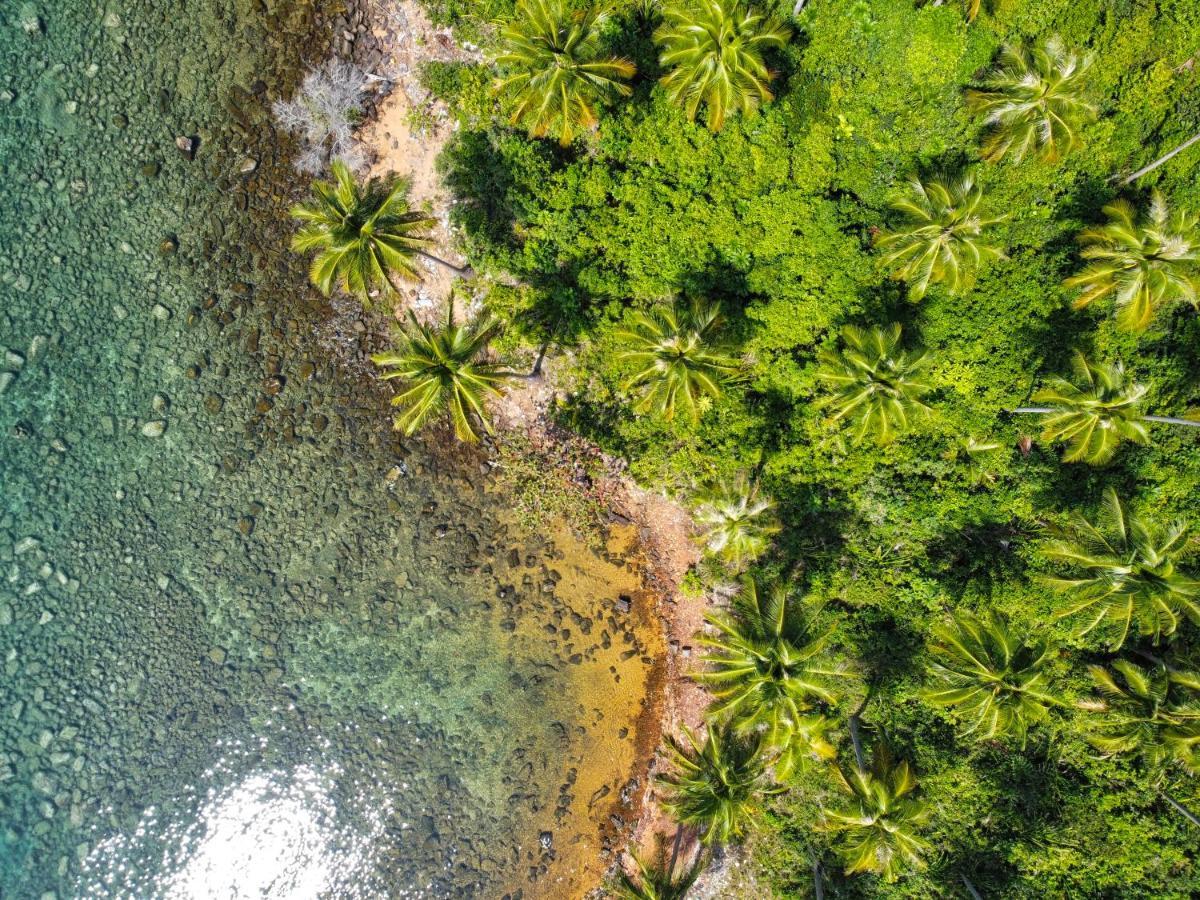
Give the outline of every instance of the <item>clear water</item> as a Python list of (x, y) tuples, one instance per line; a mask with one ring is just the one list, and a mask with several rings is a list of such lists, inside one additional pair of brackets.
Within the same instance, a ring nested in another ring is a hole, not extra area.
[[(629, 534), (596, 556), (565, 533), (528, 535), (513, 525), (478, 461), (394, 437), (387, 424), (384, 393), (361, 370), (371, 330), (352, 307), (330, 308), (303, 288), (303, 264), (286, 255), (286, 207), (296, 186), (263, 111), (303, 63), (326, 49), (302, 0), (0, 0), (0, 355), (0, 897), (574, 897), (594, 882), (612, 820), (630, 819), (639, 790), (629, 780), (661, 649), (634, 571)], [(192, 161), (175, 146), (180, 135), (199, 140)], [(618, 611), (619, 594), (635, 595), (633, 615)]]

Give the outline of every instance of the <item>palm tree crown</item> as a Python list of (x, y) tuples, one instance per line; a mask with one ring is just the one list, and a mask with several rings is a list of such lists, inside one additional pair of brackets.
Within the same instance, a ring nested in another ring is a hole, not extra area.
[(962, 719), (969, 724), (963, 733), (978, 740), (988, 740), (1001, 735), (1011, 735), (1023, 745), (1030, 725), (1046, 719), (1047, 706), (1055, 702), (1047, 692), (1045, 667), (1054, 654), (1044, 641), (1022, 641), (1014, 634), (1005, 620), (995, 613), (983, 618), (963, 611), (956, 613), (951, 624), (934, 628), (935, 639), (930, 648), (933, 659), (930, 669), (931, 683), (924, 692), (925, 700), (938, 706), (957, 708)]
[(881, 445), (888, 443), (909, 426), (910, 413), (929, 410), (920, 398), (932, 388), (918, 377), (925, 360), (924, 351), (907, 351), (900, 349), (901, 325), (894, 323), (885, 328), (873, 327), (867, 330), (848, 325), (841, 331), (845, 346), (842, 351), (824, 351), (818, 356), (821, 364), (818, 375), (835, 390), (826, 403), (834, 409), (833, 420), (855, 422), (855, 439), (862, 440), (871, 435)]
[(627, 82), (636, 71), (632, 61), (602, 55), (600, 33), (608, 14), (598, 6), (582, 11), (569, 11), (561, 0), (518, 0), (516, 17), (501, 30), (502, 47), (494, 60), (507, 73), (496, 82), (496, 91), (510, 95), (515, 103), (511, 121), (526, 126), (532, 136), (542, 137), (554, 131), (564, 146), (571, 143), (579, 129), (591, 129), (597, 122), (597, 106), (632, 93)]
[(982, 155), (986, 160), (997, 161), (1009, 154), (1018, 161), (1034, 151), (1042, 162), (1054, 162), (1079, 145), (1078, 128), (1096, 117), (1096, 108), (1084, 98), (1088, 71), (1094, 58), (1090, 55), (1066, 49), (1059, 38), (1055, 37), (1029, 51), (1018, 46), (1007, 46), (1001, 52), (998, 66), (987, 74), (980, 88), (967, 91), (967, 104), (974, 112), (982, 114), (984, 122), (991, 129), (983, 144)]
[(635, 852), (630, 853), (639, 876), (635, 878), (623, 871), (618, 872), (615, 887), (615, 896), (624, 900), (683, 900), (694, 885), (707, 864), (705, 853), (700, 853), (691, 865), (676, 875), (672, 866), (673, 858), (668, 858), (664, 843), (660, 842), (654, 858), (648, 861)]
[(1195, 548), (1184, 522), (1165, 528), (1143, 521), (1131, 512), (1110, 486), (1105, 491), (1097, 523), (1093, 524), (1077, 513), (1066, 527), (1050, 528), (1051, 539), (1043, 543), (1041, 550), (1048, 559), (1081, 571), (1075, 578), (1050, 578), (1050, 583), (1071, 596), (1057, 615), (1063, 617), (1085, 612), (1090, 618), (1081, 633), (1085, 635), (1102, 624), (1116, 627), (1116, 637), (1111, 646), (1115, 650), (1123, 644), (1135, 619), (1140, 634), (1158, 639), (1173, 634), (1182, 615), (1200, 622), (1200, 582), (1176, 568), (1181, 559)]
[(747, 578), (733, 606), (733, 616), (710, 614), (705, 618), (718, 633), (700, 640), (713, 651), (702, 658), (710, 668), (694, 677), (709, 686), (714, 698), (708, 714), (717, 719), (727, 717), (734, 729), (742, 733), (761, 732), (765, 746), (777, 752), (776, 776), (785, 780), (806, 754), (821, 759), (832, 758), (834, 751), (824, 736), (830, 725), (817, 708), (819, 704), (834, 704), (850, 674), (845, 666), (828, 655), (830, 630), (817, 630), (814, 617), (799, 602), (790, 602), (787, 590), (781, 585), (761, 597), (753, 579)]
[(655, 31), (654, 39), (661, 47), (660, 64), (670, 71), (660, 80), (671, 100), (683, 107), (690, 122), (695, 120), (700, 103), (707, 104), (707, 126), (714, 132), (720, 130), (729, 114), (750, 113), (773, 98), (768, 86), (773, 77), (762, 56), (767, 49), (783, 47), (791, 37), (791, 29), (780, 20), (764, 13), (740, 0), (683, 0), (667, 6), (663, 11), (663, 24)]
[(818, 828), (838, 836), (835, 848), (844, 861), (846, 874), (869, 872), (882, 875), (886, 882), (895, 882), (906, 869), (919, 869), (925, 866), (922, 856), (931, 846), (917, 831), (929, 821), (932, 811), (924, 801), (911, 796), (917, 785), (907, 762), (893, 764), (887, 751), (877, 747), (870, 770), (854, 769), (848, 779), (836, 765), (832, 770), (852, 796), (848, 805), (840, 809), (824, 809)]
[(392, 275), (411, 280), (421, 280), (414, 260), (433, 242), (425, 235), (436, 220), (409, 207), (406, 181), (397, 178), (373, 179), (361, 186), (344, 161), (335, 159), (332, 164), (333, 184), (318, 180), (312, 183), (313, 198), (292, 208), (291, 215), (304, 224), (292, 240), (292, 250), (303, 253), (318, 251), (310, 267), (310, 280), (327, 297), (336, 283), (366, 302), (373, 289), (400, 293)]
[(739, 735), (726, 725), (712, 725), (702, 745), (691, 730), (684, 728), (685, 744), (670, 736), (666, 747), (674, 770), (658, 779), (666, 788), (665, 807), (681, 824), (697, 828), (701, 833), (701, 842), (707, 845), (723, 844), (742, 836), (759, 814), (760, 797), (781, 791), (770, 785), (768, 769), (757, 736)]
[(1112, 664), (1116, 674), (1098, 666), (1088, 667), (1103, 697), (1095, 701), (1086, 701), (1080, 705), (1097, 714), (1089, 740), (1096, 748), (1107, 755), (1137, 753), (1151, 770), (1161, 771), (1173, 761), (1193, 775), (1200, 774), (1200, 674), (1170, 670), (1161, 662), (1146, 670), (1124, 659)]
[(737, 570), (762, 554), (769, 545), (770, 538), (781, 529), (774, 515), (775, 502), (759, 493), (759, 485), (744, 472), (740, 472), (735, 476), (704, 485), (693, 498), (695, 505), (693, 517), (700, 529), (700, 537), (709, 552)]
[(1111, 365), (1090, 362), (1077, 351), (1073, 357), (1074, 383), (1058, 376), (1047, 380), (1047, 384), (1031, 398), (1033, 402), (1047, 405), (1051, 410), (1043, 415), (1043, 439), (1049, 441), (1066, 441), (1068, 445), (1063, 457), (1066, 462), (1081, 461), (1098, 466), (1109, 461), (1124, 440), (1143, 445), (1149, 441), (1149, 433), (1142, 419), (1139, 407), (1147, 390), (1140, 384), (1126, 384), (1124, 370), (1119, 363)]
[(402, 343), (398, 348), (373, 355), (372, 361), (384, 370), (381, 377), (385, 379), (403, 379), (406, 388), (392, 399), (392, 405), (402, 408), (395, 418), (395, 427), (410, 436), (436, 416), (448, 411), (457, 437), (463, 441), (474, 442), (479, 439), (477, 427), (491, 432), (484, 405), (487, 396), (502, 396), (502, 380), (513, 375), (498, 365), (480, 361), (488, 342), (500, 328), (500, 322), (489, 314), (471, 325), (456, 325), (453, 320), (453, 306), (451, 302), (446, 325), (440, 328), (432, 328), (417, 321), (411, 313), (409, 327), (402, 331)]
[(909, 185), (909, 194), (893, 203), (895, 209), (904, 214), (906, 221), (895, 228), (882, 230), (876, 236), (875, 245), (884, 251), (883, 264), (893, 269), (892, 277), (907, 282), (910, 300), (923, 298), (932, 284), (943, 282), (952, 293), (965, 290), (973, 284), (976, 270), (986, 259), (1003, 258), (1001, 248), (983, 241), (984, 229), (1001, 219), (982, 217), (979, 212), (984, 193), (968, 172), (956, 180), (943, 176), (924, 181), (913, 179)]
[(1147, 217), (1138, 220), (1134, 207), (1125, 200), (1117, 200), (1103, 208), (1110, 221), (1102, 226), (1085, 229), (1078, 237), (1083, 245), (1082, 258), (1091, 261), (1081, 272), (1065, 280), (1066, 287), (1083, 289), (1072, 305), (1081, 309), (1100, 299), (1113, 298), (1118, 325), (1128, 330), (1143, 331), (1149, 326), (1158, 312), (1171, 302), (1182, 301), (1197, 306), (1200, 282), (1193, 266), (1200, 256), (1200, 217), (1185, 210), (1170, 211), (1162, 194), (1154, 191)]
[(720, 396), (722, 382), (739, 367), (737, 360), (725, 354), (715, 340), (723, 321), (718, 303), (695, 300), (687, 305), (680, 303), (636, 315), (632, 328), (620, 334), (633, 348), (621, 353), (621, 358), (631, 361), (640, 368), (626, 383), (627, 390), (639, 385), (645, 386), (645, 392), (634, 408), (640, 412), (651, 411), (670, 421), (681, 407), (692, 421), (698, 421), (705, 398), (715, 399)]

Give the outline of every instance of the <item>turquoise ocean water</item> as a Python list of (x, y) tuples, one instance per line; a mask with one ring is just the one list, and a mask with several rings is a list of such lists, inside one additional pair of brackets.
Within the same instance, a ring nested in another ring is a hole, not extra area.
[(490, 489), (478, 461), (440, 462), (430, 446), (400, 443), (388, 428), (383, 393), (361, 370), (368, 329), (351, 306), (332, 310), (303, 287), (303, 264), (286, 256), (286, 207), (298, 184), (265, 122), (270, 101), (326, 50), (310, 4), (285, 0), (0, 0), (0, 520), (0, 897), (435, 897), (572, 896), (587, 880), (583, 861), (601, 859), (595, 822), (630, 816), (632, 744), (655, 653), (651, 627), (621, 618), (613, 585), (633, 577), (623, 555), (581, 556), (565, 537), (526, 534), (508, 523), (505, 498)]

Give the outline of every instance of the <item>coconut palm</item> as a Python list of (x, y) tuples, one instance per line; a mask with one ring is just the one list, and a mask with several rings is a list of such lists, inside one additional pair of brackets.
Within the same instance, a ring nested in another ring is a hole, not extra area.
[(451, 302), (445, 327), (434, 328), (421, 323), (409, 312), (409, 326), (402, 330), (400, 347), (372, 355), (372, 361), (383, 370), (382, 379), (402, 379), (405, 383), (404, 389), (392, 399), (392, 405), (401, 408), (394, 421), (395, 428), (410, 436), (436, 417), (448, 412), (457, 437), (468, 442), (479, 441), (478, 428), (491, 433), (484, 404), (488, 396), (502, 396), (502, 380), (515, 375), (499, 366), (482, 360), (488, 342), (500, 328), (500, 322), (489, 314), (469, 325), (455, 325)]
[(500, 35), (502, 45), (494, 60), (504, 73), (496, 82), (495, 90), (510, 97), (513, 104), (512, 123), (523, 125), (536, 138), (555, 132), (563, 146), (570, 144), (580, 130), (592, 129), (597, 123), (597, 107), (632, 93), (628, 82), (636, 70), (631, 61), (603, 54), (600, 33), (609, 15), (600, 7), (572, 11), (560, 0), (518, 0), (515, 18), (503, 26)]
[(639, 369), (626, 383), (625, 390), (643, 385), (644, 391), (634, 408), (639, 412), (653, 412), (670, 421), (681, 408), (693, 422), (699, 419), (703, 402), (721, 396), (723, 382), (739, 368), (737, 360), (727, 355), (716, 339), (723, 322), (718, 303), (694, 300), (688, 305), (677, 302), (671, 307), (662, 307), (636, 316), (632, 328), (621, 332), (621, 337), (633, 348), (621, 353), (621, 358), (633, 362)]
[(372, 290), (400, 293), (394, 278), (420, 280), (415, 257), (423, 257), (459, 273), (465, 272), (424, 250), (434, 242), (426, 234), (436, 221), (424, 213), (410, 208), (407, 197), (408, 183), (393, 176), (360, 184), (344, 161), (336, 158), (331, 165), (333, 183), (317, 180), (312, 183), (313, 199), (292, 207), (291, 215), (303, 224), (292, 240), (292, 250), (303, 253), (317, 251), (310, 269), (311, 282), (327, 297), (336, 284), (368, 303)]
[(1115, 672), (1096, 666), (1088, 667), (1102, 697), (1080, 704), (1095, 715), (1088, 740), (1105, 755), (1137, 754), (1149, 769), (1161, 772), (1172, 763), (1180, 765), (1191, 775), (1200, 774), (1200, 673), (1170, 670), (1163, 662), (1144, 669), (1128, 660), (1117, 660), (1112, 667)]
[(1132, 331), (1145, 330), (1161, 310), (1173, 302), (1181, 301), (1200, 306), (1200, 278), (1196, 276), (1195, 265), (1200, 256), (1200, 217), (1185, 210), (1171, 212), (1162, 194), (1154, 191), (1147, 216), (1139, 219), (1133, 206), (1125, 200), (1117, 200), (1103, 208), (1110, 221), (1104, 225), (1086, 229), (1078, 237), (1083, 246), (1082, 257), (1090, 262), (1081, 272), (1065, 280), (1066, 287), (1082, 289), (1073, 304), (1075, 309), (1081, 309), (1100, 299), (1112, 298), (1118, 325)]
[(657, 778), (665, 789), (664, 806), (681, 824), (698, 829), (703, 845), (724, 844), (743, 836), (759, 814), (761, 797), (782, 791), (771, 785), (765, 756), (757, 736), (736, 734), (729, 725), (709, 725), (703, 744), (690, 729), (683, 728), (685, 743), (673, 737), (668, 737), (667, 748), (673, 771)]
[(1065, 592), (1068, 598), (1057, 615), (1063, 617), (1084, 613), (1090, 618), (1080, 632), (1085, 635), (1102, 625), (1116, 627), (1116, 637), (1111, 646), (1114, 650), (1122, 646), (1135, 620), (1140, 634), (1157, 640), (1174, 633), (1182, 615), (1200, 623), (1200, 582), (1177, 567), (1195, 547), (1186, 523), (1178, 522), (1166, 528), (1140, 519), (1118, 497), (1114, 489), (1106, 488), (1096, 524), (1076, 513), (1065, 527), (1051, 527), (1041, 550), (1048, 559), (1079, 571), (1076, 577), (1052, 577), (1048, 583)]
[(706, 484), (693, 497), (694, 506), (693, 519), (700, 528), (700, 538), (708, 552), (738, 571), (762, 554), (768, 547), (771, 537), (781, 529), (774, 513), (774, 503), (770, 498), (760, 495), (759, 484), (742, 471), (734, 476)]
[(653, 36), (660, 49), (659, 62), (668, 73), (660, 80), (671, 100), (684, 108), (689, 121), (694, 121), (701, 102), (706, 105), (707, 124), (712, 132), (719, 131), (730, 114), (749, 113), (774, 98), (768, 86), (773, 77), (763, 58), (764, 51), (785, 46), (793, 32), (783, 21), (767, 14), (741, 0), (678, 0), (663, 8), (663, 22)]
[(1066, 441), (1067, 446), (1062, 459), (1067, 462), (1082, 461), (1096, 466), (1109, 462), (1123, 441), (1148, 444), (1149, 434), (1139, 408), (1147, 390), (1140, 384), (1126, 382), (1123, 367), (1119, 364), (1092, 363), (1079, 351), (1073, 357), (1074, 382), (1054, 376), (1030, 399), (1045, 406), (1022, 408), (1017, 412), (1041, 411), (1043, 415), (1043, 439), (1047, 441)]
[(1047, 707), (1057, 702), (1047, 692), (1045, 667), (1054, 654), (1044, 641), (1021, 639), (1012, 631), (1004, 617), (994, 613), (981, 618), (965, 611), (956, 612), (951, 623), (935, 627), (930, 652), (933, 659), (929, 669), (931, 683), (923, 693), (924, 699), (937, 706), (955, 708), (966, 727), (962, 733), (976, 740), (987, 740), (1008, 735), (1024, 745), (1028, 727), (1047, 718)]
[(869, 872), (881, 875), (888, 882), (895, 882), (905, 870), (925, 868), (923, 855), (931, 846), (918, 832), (930, 819), (931, 809), (924, 801), (911, 795), (918, 785), (906, 761), (894, 764), (885, 748), (877, 747), (870, 770), (855, 767), (848, 778), (837, 765), (832, 769), (839, 781), (851, 794), (848, 805), (837, 809), (824, 809), (817, 827), (836, 836), (835, 850), (844, 861), (846, 874)]
[(988, 487), (995, 484), (998, 476), (995, 470), (995, 455), (1004, 448), (996, 441), (979, 439), (972, 436), (967, 436), (958, 439), (949, 449), (942, 454), (942, 458), (952, 462), (963, 463), (970, 483), (978, 487)]
[(1085, 97), (1089, 69), (1093, 61), (1092, 55), (1067, 49), (1056, 36), (1031, 50), (1011, 45), (1002, 50), (996, 67), (985, 76), (980, 88), (966, 91), (968, 108), (981, 116), (990, 130), (983, 143), (982, 156), (989, 161), (997, 161), (1010, 154), (1018, 162), (1031, 152), (1045, 163), (1055, 162), (1080, 144), (1079, 127), (1096, 118), (1097, 110)]
[(705, 619), (716, 629), (716, 635), (701, 637), (700, 642), (712, 651), (701, 659), (709, 668), (693, 676), (709, 687), (714, 699), (707, 712), (713, 720), (727, 719), (739, 733), (761, 733), (764, 745), (777, 753), (776, 776), (785, 780), (806, 755), (820, 759), (831, 759), (835, 751), (824, 735), (831, 726), (818, 707), (836, 702), (850, 676), (846, 666), (829, 655), (828, 648), (832, 630), (816, 628), (816, 610), (806, 610), (802, 604), (790, 599), (786, 588), (779, 584), (762, 597), (753, 579), (747, 578), (732, 605), (732, 615), (708, 614)]
[(967, 290), (973, 283), (977, 269), (985, 260), (1005, 257), (1001, 249), (983, 240), (984, 230), (1001, 219), (984, 217), (978, 212), (984, 195), (971, 173), (956, 178), (940, 175), (925, 182), (914, 178), (909, 184), (909, 194), (893, 203), (893, 208), (905, 215), (905, 221), (894, 228), (881, 230), (876, 236), (875, 245), (884, 251), (883, 262), (892, 272), (892, 278), (907, 281), (909, 298), (917, 301), (925, 295), (932, 284), (943, 282), (952, 293)]
[(706, 866), (708, 861), (705, 853), (700, 853), (690, 866), (676, 875), (673, 856), (668, 857), (664, 843), (660, 841), (653, 859), (648, 861), (635, 852), (629, 852), (637, 870), (637, 878), (623, 871), (618, 872), (615, 888), (615, 896), (624, 900), (684, 900)]
[(894, 323), (884, 328), (874, 327), (866, 329), (846, 325), (842, 331), (844, 347), (841, 351), (826, 350), (819, 355), (820, 367), (817, 375), (835, 390), (824, 403), (833, 409), (833, 422), (851, 421), (855, 424), (854, 436), (857, 441), (872, 435), (879, 445), (887, 444), (909, 427), (910, 415), (930, 409), (920, 399), (932, 388), (919, 377), (925, 361), (924, 351), (907, 351), (900, 349), (901, 325)]

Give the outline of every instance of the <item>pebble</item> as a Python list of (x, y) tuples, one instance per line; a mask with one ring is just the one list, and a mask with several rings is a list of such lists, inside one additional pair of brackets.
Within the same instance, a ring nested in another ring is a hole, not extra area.
[(153, 420), (144, 424), (141, 429), (141, 433), (144, 437), (151, 438), (157, 438), (162, 436), (165, 432), (167, 426), (165, 421), (161, 420)]
[(15, 379), (14, 373), (6, 371), (0, 372), (0, 395), (3, 395), (8, 389)]

